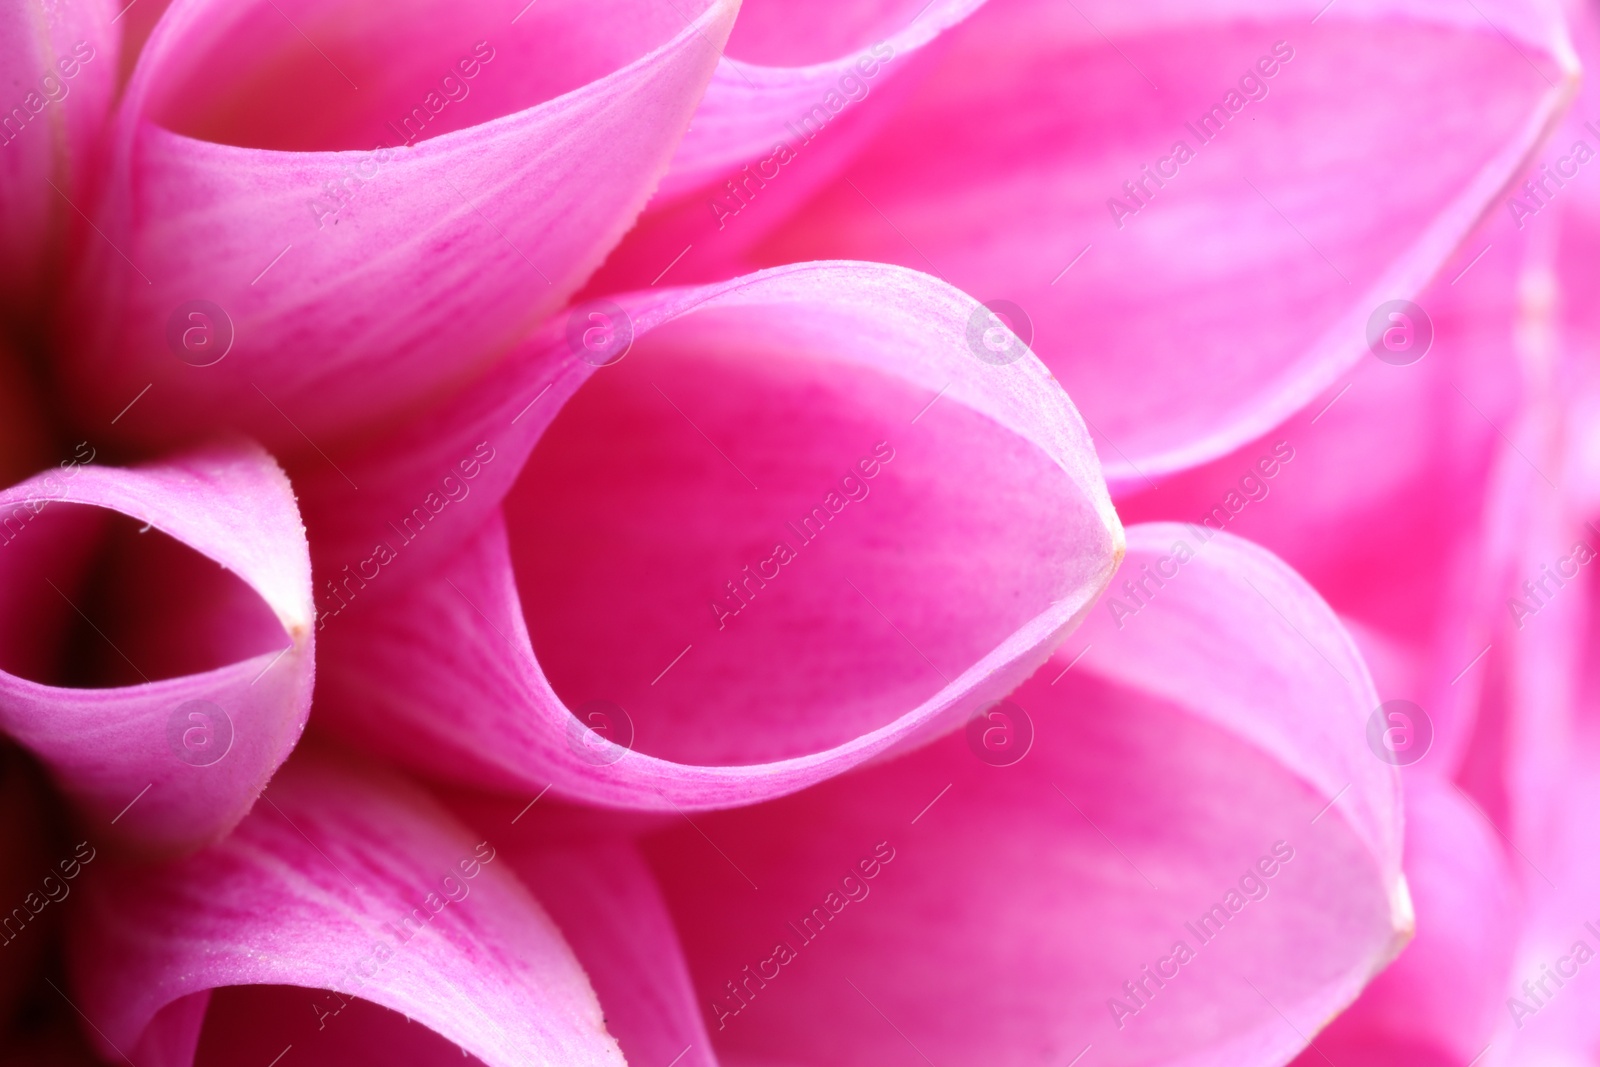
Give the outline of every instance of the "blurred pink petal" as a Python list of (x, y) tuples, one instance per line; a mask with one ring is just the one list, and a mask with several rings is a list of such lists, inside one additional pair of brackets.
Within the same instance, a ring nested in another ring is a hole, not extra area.
[(145, 47), (116, 117), (108, 189), (93, 212), (105, 239), (91, 240), (69, 313), (69, 375), (80, 410), (116, 414), (146, 382), (155, 386), (117, 430), (141, 441), (171, 442), (217, 426), (248, 431), (271, 445), (295, 448), (418, 405), (479, 369), (567, 299), (625, 231), (657, 182), (710, 77), (737, 5), (729, 0), (689, 4), (507, 0), (468, 12), (443, 0), (391, 5), (180, 0), (168, 9)]
[(1410, 904), (1401, 874), (1398, 779), (1365, 748), (1362, 725), (1376, 698), (1353, 644), (1312, 589), (1269, 554), (1224, 534), (1201, 546), (1184, 526), (1130, 528), (1125, 576), (1174, 565), (1173, 545), (1187, 539), (1193, 552), (1120, 631), (1103, 606), (1062, 652), (1009, 698), (1011, 723), (1030, 722), (1035, 738), (1019, 762), (993, 767), (963, 735), (764, 805), (708, 814), (646, 840), (677, 923), (709, 1027), (724, 1061), (894, 1065), (978, 1062), (1007, 1065), (1069, 1062), (1091, 1045), (1096, 1063), (1282, 1064), (1396, 954), (1411, 930)]
[[(1544, 135), (1574, 91), (1577, 64), (1551, 6), (1510, 0), (1473, 6), (1411, 1), (1116, 5), (994, 0), (948, 34), (938, 70), (844, 174), (747, 257), (713, 233), (672, 269), (680, 281), (790, 261), (837, 257), (890, 261), (935, 273), (983, 300), (1006, 300), (1029, 319), (1039, 355), (1055, 370), (1094, 428), (1113, 485), (1155, 476), (1226, 454), (1310, 401), (1364, 354), (1369, 319), (1384, 302), (1420, 291)], [(612, 258), (632, 257), (637, 277), (679, 249), (629, 245)], [(757, 226), (772, 197), (762, 189), (726, 228)]]
[(1295, 1063), (1300, 1067), (1324, 1062), (1323, 1055), (1344, 1067), (1425, 1067), (1469, 1064), (1481, 1055), (1505, 1020), (1504, 993), (1522, 906), (1505, 847), (1482, 815), (1451, 785), (1427, 776), (1407, 781), (1405, 873), (1416, 908), (1418, 933), (1396, 962), (1373, 980), (1356, 1003), (1335, 1021)]
[(635, 341), (621, 362), (597, 370), (567, 349), (567, 321), (558, 321), (470, 397), (346, 468), (366, 488), (354, 495), (326, 474), (302, 483), (314, 530), (366, 516), (371, 540), (350, 534), (333, 541), (350, 554), (324, 599), (326, 721), (348, 739), (446, 780), (533, 793), (544, 787), (605, 805), (696, 808), (749, 802), (789, 792), (952, 726), (1026, 677), (1093, 603), (1119, 558), (1122, 538), (1084, 428), (1061, 389), (1032, 358), (997, 366), (974, 357), (966, 333), (977, 304), (925, 275), (877, 265), (819, 263), (664, 296), (629, 298)]
[(70, 4), (43, 0), (10, 0), (0, 7), (0, 68), (6, 75), (0, 94), (0, 307), (10, 314), (35, 311), (43, 293), (44, 269), (58, 266), (68, 231), (83, 228), (77, 210), (89, 207), (90, 179), (98, 159), (99, 140), (114, 87), (119, 58), (119, 40), (111, 0), (74, 0)]
[(1239, 534), (1279, 554), (1309, 580), (1342, 616), (1365, 653), (1382, 698), (1410, 700), (1424, 709), (1435, 732), (1430, 753), (1414, 770), (1447, 778), (1457, 772), (1472, 731), (1486, 669), (1483, 649), (1498, 642), (1507, 614), (1505, 586), (1525, 579), (1522, 542), (1531, 486), (1545, 487), (1535, 451), (1522, 434), (1531, 427), (1526, 411), (1531, 389), (1515, 350), (1520, 312), (1518, 289), (1530, 250), (1498, 215), (1465, 245), (1452, 269), (1415, 301), (1433, 323), (1432, 347), (1420, 361), (1404, 366), (1386, 364), (1368, 353), (1351, 373), (1279, 427), (1208, 464), (1161, 478), (1159, 488), (1138, 481), (1125, 486), (1117, 504), (1126, 522), (1180, 519)]
[(309, 555), (293, 494), (277, 463), (253, 445), (219, 447), (143, 467), (116, 470), (95, 463), (94, 448), (84, 443), (62, 467), (0, 492), (4, 542), (0, 551), (0, 728), (34, 752), (103, 835), (159, 850), (193, 847), (225, 834), (244, 814), (298, 739), (309, 709), (314, 663)]
[[(1526, 880), (1532, 902), (1500, 1008), (1503, 1033), (1509, 1038), (1509, 1051), (1501, 1062), (1518, 1066), (1591, 1063), (1600, 1044), (1600, 991), (1590, 975), (1600, 948), (1600, 914), (1596, 914), (1595, 902), (1600, 896), (1600, 862), (1595, 851), (1594, 814), (1600, 804), (1600, 709), (1592, 679), (1587, 689), (1583, 723), (1569, 750), (1570, 762), (1561, 770), (1562, 805), (1552, 813), (1548, 847), (1540, 858), (1539, 872), (1528, 872)], [(1590, 656), (1595, 642), (1590, 634)]]
[(622, 1067), (584, 974), (552, 923), (487, 842), (479, 839), (412, 786), (381, 772), (306, 752), (286, 766), (267, 797), (228, 838), (176, 863), (121, 871), (95, 883), (72, 941), (73, 984), (84, 1014), (97, 1026), (103, 1055), (124, 1052), (142, 1067), (267, 1063), (293, 1043), (300, 1063), (333, 1065), (379, 1054), (387, 1064), (481, 1063), (493, 1067), (539, 1062)]

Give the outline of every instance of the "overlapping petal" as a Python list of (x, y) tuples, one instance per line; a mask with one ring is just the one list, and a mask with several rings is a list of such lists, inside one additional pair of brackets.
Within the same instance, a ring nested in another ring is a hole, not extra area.
[(1416, 298), (1414, 313), (1431, 338), (1390, 364), (1366, 353), (1354, 371), (1273, 431), (1202, 467), (1124, 486), (1118, 508), (1128, 522), (1177, 519), (1244, 536), (1284, 557), (1334, 605), (1361, 644), (1383, 698), (1407, 700), (1422, 708), (1431, 723), (1431, 750), (1414, 770), (1447, 778), (1457, 771), (1471, 735), (1486, 676), (1480, 656), (1513, 619), (1506, 611), (1505, 587), (1527, 578), (1524, 554), (1532, 488), (1558, 475), (1530, 438), (1540, 423), (1529, 414), (1531, 356), (1521, 350), (1531, 250), (1504, 217), (1496, 216), (1464, 246), (1450, 272)]
[(364, 489), (342, 491), (330, 470), (305, 481), (308, 517), (323, 549), (347, 551), (323, 610), (329, 670), (321, 676), (333, 728), (426, 774), (533, 793), (544, 787), (603, 804), (660, 808), (742, 804), (791, 791), (948, 727), (1026, 678), (1095, 599), (1121, 554), (1121, 535), (1084, 428), (1059, 385), (1023, 350), (1007, 365), (979, 359), (968, 336), (977, 304), (925, 275), (880, 265), (816, 264), (778, 270), (698, 290), (630, 298), (608, 313), (635, 338), (621, 361), (598, 368), (569, 349), (569, 322), (584, 330), (588, 309), (549, 328), (464, 402), (340, 467)]
[(535, 1062), (620, 1066), (624, 1061), (605, 1028), (589, 982), (553, 924), (485, 839), (481, 840), (413, 786), (351, 760), (302, 751), (275, 780), (268, 796), (227, 839), (178, 862), (124, 871), (95, 883), (72, 941), (73, 979), (82, 1009), (95, 1022), (103, 1055), (124, 1051), (143, 1067), (268, 1062), (292, 1043), (298, 1062), (333, 1065), (376, 1054), (395, 1064), (482, 1063), (488, 1067)]
[(1521, 915), (1521, 899), (1505, 848), (1483, 816), (1452, 786), (1433, 777), (1417, 777), (1407, 781), (1405, 873), (1417, 914), (1417, 935), (1399, 959), (1369, 985), (1362, 995), (1295, 1063), (1303, 1067), (1328, 1057), (1333, 1063), (1375, 1066), (1467, 1064), (1484, 1053), (1505, 1021), (1503, 998)]
[(884, 3), (841, 3), (801, 8), (765, 0), (744, 3), (722, 59), (657, 195), (657, 203), (668, 203), (683, 194), (737, 175), (741, 166), (770, 155), (775, 144), (793, 137), (789, 124), (803, 120), (818, 131), (903, 72), (910, 58), (979, 8), (984, 0), (896, 0)]
[(676, 1063), (684, 1067), (716, 1067), (717, 1061), (696, 1002), (679, 940), (653, 875), (632, 842), (614, 831), (579, 841), (551, 841), (533, 845), (514, 843), (504, 849), (507, 861), (555, 920), (593, 985), (608, 1027), (629, 1063)]
[[(1088, 1048), (1100, 1063), (1282, 1064), (1398, 951), (1411, 930), (1410, 904), (1400, 870), (1398, 779), (1365, 748), (1363, 724), (1376, 696), (1352, 642), (1311, 588), (1270, 555), (1224, 534), (1203, 544), (1184, 526), (1131, 527), (1123, 572), (1153, 592), (1120, 630), (1103, 607), (1050, 663), (1010, 697), (1005, 730), (1031, 722), (1032, 744), (1019, 761), (973, 758), (988, 747), (954, 735), (909, 755), (758, 807), (706, 814), (645, 840), (677, 921), (713, 1038), (723, 1061), (861, 1064), (1068, 1062)], [(1141, 575), (1179, 565), (1160, 587)]]
[[(1385, 302), (1412, 296), (1422, 288), (1545, 134), (1574, 89), (1577, 64), (1551, 5), (1510, 3), (1471, 7), (1403, 0), (1357, 4), (1080, 4), (995, 0), (948, 35), (949, 49), (909, 103), (843, 174), (748, 253), (713, 233), (671, 269), (680, 281), (788, 261), (832, 257), (889, 261), (933, 272), (985, 301), (1006, 301), (998, 313), (1018, 327), (1025, 316), (1039, 355), (1055, 370), (1094, 428), (1113, 485), (1159, 475), (1225, 454), (1305, 405), (1367, 350), (1369, 322)], [(793, 176), (767, 174), (773, 188), (726, 196), (727, 230), (768, 227), (763, 211), (788, 212), (780, 187)], [(679, 249), (624, 246), (609, 268), (648, 282)]]
[(0, 728), (34, 752), (64, 791), (84, 809), (98, 833), (154, 849), (191, 848), (224, 833), (241, 818), (300, 736), (311, 702), (314, 639), (309, 555), (293, 492), (274, 460), (252, 444), (218, 446), (143, 467), (119, 469), (97, 465), (95, 448), (85, 442), (56, 469), (0, 493)]
[(241, 429), (276, 447), (299, 448), (421, 404), (480, 369), (566, 300), (623, 233), (660, 178), (717, 61), (738, 4), (729, 0), (680, 5), (632, 1), (457, 4), (423, 0), (403, 6), (180, 0), (166, 11), (144, 49), (116, 116), (107, 189), (93, 213), (104, 239), (89, 244), (67, 321), (70, 380), (82, 410), (116, 414), (143, 386), (155, 384), (117, 430), (145, 442), (170, 442), (216, 426)]

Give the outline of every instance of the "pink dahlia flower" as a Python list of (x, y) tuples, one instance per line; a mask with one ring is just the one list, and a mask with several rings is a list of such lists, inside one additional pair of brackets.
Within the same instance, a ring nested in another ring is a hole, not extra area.
[(1600, 498), (1568, 438), (1594, 382), (1551, 324), (1555, 248), (1506, 197), (1566, 135), (1588, 21), (1538, 0), (1140, 3), (943, 0), (794, 7), (769, 0), (420, 0), (389, 8), (359, 0), (0, 0), (0, 387), (0, 910), (0, 1044), (9, 1062), (191, 1064), (1055, 1064), (1284, 1065), (1299, 1055), (1378, 1063), (1586, 1055), (1581, 997), (1537, 1038), (1506, 1037), (1497, 1002), (1556, 936), (1593, 881), (1569, 803), (1591, 791), (1580, 592), (1511, 609), (1524, 570)]

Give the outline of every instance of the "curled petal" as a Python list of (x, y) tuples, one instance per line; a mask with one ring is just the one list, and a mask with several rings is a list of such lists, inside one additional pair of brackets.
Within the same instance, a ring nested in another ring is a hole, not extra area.
[[(1069, 1062), (1087, 1048), (1105, 1064), (1283, 1064), (1397, 952), (1410, 932), (1409, 900), (1400, 871), (1397, 776), (1367, 751), (1361, 723), (1375, 696), (1359, 657), (1328, 607), (1278, 560), (1223, 534), (1194, 551), (1123, 627), (1090, 623), (974, 731), (766, 805), (704, 815), (644, 839), (678, 925), (708, 1026), (724, 1061), (866, 1064)], [(1183, 527), (1131, 527), (1125, 574), (1174, 559), (1175, 541), (1195, 538)], [(989, 731), (1031, 735), (1031, 745), (990, 744)]]
[(105, 835), (157, 850), (194, 847), (227, 832), (245, 813), (298, 739), (309, 711), (314, 661), (309, 552), (290, 485), (272, 458), (253, 445), (218, 447), (144, 467), (119, 470), (96, 465), (94, 448), (85, 444), (62, 467), (0, 492), (0, 589), (0, 727), (31, 750)]
[[(969, 332), (979, 310), (972, 299), (914, 272), (870, 264), (814, 264), (628, 303), (634, 343), (621, 361), (599, 368), (574, 357), (559, 321), (462, 406), (375, 449), (369, 462), (392, 518), (364, 539), (346, 534), (351, 554), (322, 614), (338, 667), (324, 676), (333, 727), (428, 774), (534, 792), (553, 782), (558, 793), (622, 807), (724, 806), (782, 794), (933, 735), (1021, 681), (1088, 609), (1117, 562), (1122, 540), (1082, 423), (1062, 390), (1020, 346), (1002, 363)], [(353, 530), (336, 505), (356, 496), (308, 481), (308, 513)]]
[[(1305, 405), (1369, 350), (1369, 330), (1392, 327), (1385, 304), (1419, 293), (1544, 136), (1575, 88), (1577, 64), (1553, 5), (1498, 3), (1483, 9), (1403, 0), (1328, 6), (1318, 2), (1137, 5), (995, 0), (948, 35), (949, 50), (912, 101), (835, 182), (734, 264), (748, 266), (830, 257), (892, 261), (939, 274), (1033, 331), (1036, 351), (1060, 378), (1094, 427), (1113, 485), (1159, 475), (1225, 454)], [(694, 261), (707, 270), (725, 270), (706, 245)], [(742, 228), (763, 210), (758, 196), (736, 221)], [(1273, 278), (1273, 299), (1261, 299), (1262, 278)]]
[(469, 12), (443, 0), (418, 0), (401, 10), (358, 3), (179, 1), (169, 8), (147, 43), (116, 118), (111, 172), (95, 218), (106, 239), (90, 246), (73, 298), (93, 315), (69, 317), (71, 372), (88, 405), (112, 415), (150, 381), (151, 393), (117, 428), (129, 437), (165, 442), (224, 425), (296, 448), (429, 401), (442, 386), (466, 379), (566, 300), (632, 222), (661, 174), (711, 74), (738, 4), (730, 0), (664, 5), (634, 1), (475, 4)]
[(0, 7), (0, 69), (6, 72), (4, 96), (0, 96), (0, 302), (9, 312), (26, 312), (39, 298), (43, 267), (58, 264), (63, 240), (71, 228), (81, 228), (77, 207), (87, 207), (98, 142), (116, 80), (120, 44), (111, 0), (75, 0), (71, 3), (51, 3), (40, 0), (12, 0)]
[[(164, 1067), (268, 1061), (289, 1043), (312, 1064), (336, 1064), (380, 1049), (389, 1063), (481, 1063), (490, 1067), (537, 1062), (620, 1067), (623, 1059), (606, 1033), (591, 987), (555, 927), (495, 852), (418, 790), (397, 778), (315, 753), (304, 753), (285, 767), (268, 796), (226, 839), (178, 862), (121, 871), (93, 883), (71, 945), (72, 976), (85, 1015), (94, 1022), (103, 1054), (126, 1050), (136, 1063)], [(422, 1023), (423, 1032), (392, 1012)]]

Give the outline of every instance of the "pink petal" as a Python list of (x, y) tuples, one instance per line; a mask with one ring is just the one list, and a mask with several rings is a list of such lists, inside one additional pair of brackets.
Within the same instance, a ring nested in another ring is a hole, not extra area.
[(0, 69), (6, 72), (4, 95), (0, 97), (0, 302), (8, 313), (33, 314), (42, 295), (45, 271), (58, 265), (68, 231), (83, 228), (77, 208), (87, 208), (98, 140), (115, 84), (120, 44), (111, 0), (76, 0), (69, 4), (29, 0), (12, 0), (0, 8)]
[[(495, 853), (416, 789), (389, 775), (309, 752), (283, 769), (269, 795), (228, 838), (192, 856), (160, 867), (129, 869), (95, 882), (71, 945), (75, 998), (98, 1030), (102, 1054), (124, 1050), (142, 1067), (189, 1067), (198, 1042), (201, 1063), (265, 1063), (290, 1043), (308, 1063), (344, 1063), (361, 1047), (391, 1063), (465, 1063), (464, 1053), (491, 1067), (532, 1062), (622, 1065), (583, 973), (548, 918)], [(423, 1024), (425, 1033), (385, 1008)]]
[(1521, 903), (1504, 847), (1482, 815), (1450, 785), (1431, 778), (1417, 778), (1407, 782), (1405, 871), (1416, 909), (1417, 936), (1401, 955), (1326, 1032), (1296, 1062), (1299, 1067), (1308, 1067), (1325, 1055), (1338, 1064), (1467, 1064), (1483, 1052), (1505, 1020), (1503, 993), (1510, 967)]
[[(847, 109), (852, 110), (905, 69), (913, 55), (978, 9), (985, 0), (892, 0), (875, 3), (838, 3), (800, 8), (770, 0), (753, 0), (743, 5), (723, 57), (659, 191), (658, 200), (664, 203), (706, 184), (733, 176), (741, 165), (769, 155), (774, 144), (792, 137), (788, 123), (807, 117), (819, 128)], [(810, 110), (820, 103), (829, 113), (819, 120)]]
[[(309, 555), (292, 490), (272, 458), (252, 445), (220, 447), (141, 468), (119, 469), (96, 465), (94, 447), (84, 444), (56, 470), (0, 492), (5, 544), (0, 552), (0, 728), (32, 750), (93, 821), (98, 834), (162, 850), (193, 847), (226, 833), (244, 814), (301, 734), (309, 708), (314, 660)], [(66, 635), (82, 642), (70, 674), (58, 667)]]
[[(1138, 5), (994, 0), (948, 36), (949, 50), (909, 107), (835, 183), (732, 268), (832, 257), (883, 260), (932, 271), (983, 300), (1010, 300), (1030, 318), (1037, 350), (1080, 404), (1096, 433), (1114, 485), (1225, 455), (1306, 404), (1367, 352), (1366, 329), (1379, 304), (1419, 292), (1544, 135), (1573, 91), (1577, 67), (1558, 20), (1543, 8), (1501, 2), (1484, 8), (1404, 0), (1334, 5), (1313, 24), (1322, 2)], [(1204, 143), (1186, 126), (1222, 100), (1259, 61), (1274, 71), (1259, 102), (1237, 95), (1241, 118)], [(679, 282), (731, 268), (706, 246), (677, 268)], [(1109, 204), (1137, 179), (1151, 192), (1136, 216), (1118, 218)], [(1140, 169), (1164, 160), (1169, 173), (1159, 189)], [(763, 200), (759, 195), (736, 222), (759, 226)], [(1195, 156), (1181, 166), (1170, 153), (1181, 139)], [(1262, 279), (1272, 279), (1272, 300), (1261, 298)]]
[[(838, 3), (823, 16), (816, 8), (757, 1), (743, 5), (727, 50), (665, 178), (640, 221), (585, 288), (585, 295), (599, 295), (647, 286), (663, 276), (709, 280), (740, 272), (724, 267), (834, 179), (896, 115), (927, 70), (939, 40), (980, 6), (984, 0), (892, 0), (885, 3)], [(745, 217), (744, 207), (759, 198), (762, 210)]]
[[(1399, 868), (1398, 780), (1366, 750), (1361, 725), (1375, 698), (1355, 648), (1314, 592), (1276, 559), (1225, 535), (1197, 551), (1122, 629), (1092, 620), (1080, 634), (1092, 642), (1079, 662), (1065, 649), (1009, 698), (1012, 729), (1025, 714), (1034, 732), (1032, 747), (1014, 765), (986, 765), (984, 741), (954, 735), (915, 753), (762, 806), (709, 814), (647, 839), (646, 847), (674, 913), (718, 1053), (726, 1062), (1066, 1064), (1085, 1051), (1101, 1064), (1282, 1064), (1399, 949), (1410, 930), (1409, 902)], [(1133, 527), (1124, 574), (1166, 560), (1176, 539), (1197, 540), (1182, 526)], [(1204, 941), (1189, 929), (1216, 903), (1226, 917)], [(1169, 974), (1160, 988), (1143, 974), (1167, 957)], [(1122, 984), (1143, 980), (1149, 997), (1132, 1002)], [(1183, 964), (1169, 958), (1181, 939), (1193, 957)], [(1128, 1005), (1119, 1021), (1111, 999)]]
[[(1569, 762), (1558, 774), (1563, 803), (1544, 830), (1548, 846), (1540, 852), (1536, 871), (1518, 861), (1530, 899), (1529, 913), (1503, 993), (1499, 1018), (1509, 1032), (1510, 1048), (1503, 1061), (1516, 1067), (1586, 1062), (1600, 1043), (1600, 993), (1590, 975), (1600, 943), (1600, 919), (1593, 904), (1600, 893), (1600, 866), (1594, 848), (1594, 813), (1600, 801), (1600, 708), (1591, 679), (1586, 695), (1582, 726), (1568, 749)], [(1588, 952), (1573, 952), (1581, 941)], [(1556, 970), (1561, 982), (1546, 976)]]
[[(297, 448), (432, 399), (443, 386), (465, 379), (565, 301), (626, 229), (657, 181), (711, 74), (737, 5), (711, 0), (685, 9), (630, 0), (593, 4), (504, 2), (469, 17), (444, 0), (413, 3), (403, 12), (379, 4), (178, 0), (147, 42), (116, 119), (112, 171), (95, 216), (106, 239), (91, 243), (69, 315), (71, 377), (88, 408), (114, 415), (148, 382), (155, 386), (117, 429), (144, 442), (183, 439), (214, 426), (248, 430), (269, 443)], [(405, 147), (394, 131), (413, 107), (423, 110), (425, 138)]]
[[(1547, 488), (1536, 467), (1556, 472), (1522, 434), (1538, 424), (1524, 412), (1531, 390), (1510, 351), (1518, 334), (1518, 286), (1530, 249), (1503, 215), (1496, 215), (1467, 242), (1449, 271), (1416, 298), (1435, 326), (1432, 349), (1414, 365), (1392, 366), (1367, 353), (1351, 373), (1286, 422), (1211, 463), (1161, 478), (1158, 488), (1141, 481), (1125, 485), (1117, 503), (1126, 521), (1180, 520), (1244, 536), (1284, 557), (1330, 601), (1362, 646), (1383, 699), (1405, 699), (1423, 708), (1433, 724), (1433, 746), (1414, 772), (1450, 777), (1458, 769), (1474, 724), (1481, 686), (1490, 673), (1483, 652), (1509, 619), (1504, 586), (1520, 548), (1530, 491)], [(1334, 536), (1330, 531), (1360, 531), (1360, 536)], [(1529, 563), (1516, 562), (1516, 583)]]
[(716, 1067), (717, 1061), (699, 1012), (678, 938), (654, 877), (632, 843), (613, 834), (599, 840), (549, 841), (534, 845), (515, 843), (505, 846), (506, 860), (555, 920), (592, 983), (611, 1032), (629, 1063), (684, 1067)]
[[(333, 493), (331, 478), (304, 483), (315, 530), (345, 502), (386, 505), (369, 541), (352, 537), (339, 599), (322, 612), (333, 670), (322, 677), (331, 726), (421, 771), (468, 784), (556, 792), (618, 807), (719, 806), (783, 794), (955, 725), (977, 704), (1005, 693), (1035, 668), (1102, 590), (1122, 545), (1085, 432), (1067, 397), (1034, 359), (998, 365), (975, 358), (967, 337), (976, 303), (925, 276), (882, 266), (819, 263), (673, 295), (628, 298), (636, 339), (625, 359), (598, 372), (566, 351), (565, 322), (557, 322), (463, 405), (374, 448), (367, 466), (346, 468), (378, 493)], [(608, 748), (573, 716), (597, 699), (613, 702), (619, 750)], [(474, 486), (455, 459), (487, 455)], [(436, 563), (472, 523), (479, 523), (468, 546)], [(489, 510), (514, 476), (504, 520)]]

